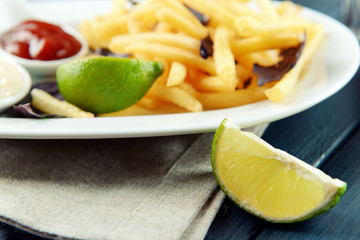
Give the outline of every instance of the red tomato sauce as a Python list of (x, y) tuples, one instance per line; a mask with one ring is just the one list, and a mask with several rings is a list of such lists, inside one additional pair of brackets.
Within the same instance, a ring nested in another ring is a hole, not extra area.
[(0, 42), (2, 48), (7, 52), (22, 58), (40, 60), (57, 60), (73, 56), (81, 50), (81, 43), (73, 36), (63, 31), (61, 27), (45, 22), (34, 20), (28, 20), (11, 29), (2, 35)]

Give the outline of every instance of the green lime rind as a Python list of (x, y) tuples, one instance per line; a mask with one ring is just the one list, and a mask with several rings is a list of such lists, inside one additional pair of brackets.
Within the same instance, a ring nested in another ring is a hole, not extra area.
[(229, 199), (242, 209), (247, 212), (257, 217), (272, 223), (294, 223), (303, 221), (308, 220), (314, 217), (326, 212), (336, 205), (347, 190), (347, 184), (339, 188), (332, 198), (328, 202), (327, 204), (318, 209), (303, 216), (297, 218), (291, 219), (271, 219), (263, 216), (255, 212), (243, 205), (238, 201), (235, 198), (227, 189), (223, 182), (221, 181), (221, 177), (217, 174), (215, 159), (217, 144), (220, 138), (223, 133), (225, 127), (225, 123), (229, 120), (225, 118), (215, 132), (211, 148), (211, 164), (213, 172), (220, 187)]
[(124, 109), (134, 104), (140, 100), (150, 88), (154, 82), (163, 72), (163, 65), (159, 62), (142, 60), (138, 59), (107, 57), (98, 57), (76, 60), (61, 66), (57, 69), (56, 75), (60, 93), (66, 101), (71, 103), (84, 110), (98, 114), (112, 112)]

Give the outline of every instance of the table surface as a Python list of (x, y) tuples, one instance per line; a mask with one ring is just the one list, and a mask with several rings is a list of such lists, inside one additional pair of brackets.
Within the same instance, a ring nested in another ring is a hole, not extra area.
[[(360, 154), (358, 150), (360, 139), (360, 87), (360, 72), (358, 72), (347, 86), (330, 98), (319, 104), (299, 114), (271, 123), (262, 138), (274, 146), (290, 153), (319, 168), (331, 176), (339, 178), (348, 183), (348, 190), (336, 207), (317, 217), (304, 222), (293, 224), (273, 224), (257, 218), (240, 209), (226, 197), (219, 211), (211, 225), (205, 238), (206, 240), (215, 239), (360, 239), (360, 212), (359, 208), (360, 204)], [(309, 0), (296, 0), (295, 2), (325, 13), (335, 18), (340, 19), (340, 0), (317, 1)], [(24, 239), (37, 240), (44, 239), (0, 222), (0, 239)]]

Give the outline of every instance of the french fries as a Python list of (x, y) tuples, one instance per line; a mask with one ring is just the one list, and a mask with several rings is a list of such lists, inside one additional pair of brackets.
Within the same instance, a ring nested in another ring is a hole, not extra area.
[(201, 39), (206, 37), (207, 35), (207, 31), (204, 27), (200, 28), (193, 24), (193, 22), (192, 22), (176, 11), (170, 8), (162, 8), (156, 12), (156, 14), (159, 20), (164, 22), (168, 24), (174, 28), (175, 29), (197, 39)]
[[(103, 114), (98, 116), (115, 116), (157, 114), (188, 111), (195, 112), (206, 110), (233, 107), (268, 99), (274, 102), (280, 102), (294, 91), (302, 73), (317, 50), (325, 34), (322, 26), (300, 17), (301, 7), (289, 1), (272, 4), (271, 0), (253, 0), (258, 8), (253, 8), (249, 0), (145, 0), (129, 8), (125, 8), (126, 0), (114, 0), (113, 10), (109, 13), (83, 22), (79, 28), (93, 49), (106, 48), (115, 53), (124, 53), (136, 58), (160, 61), (164, 66), (164, 71), (147, 93), (139, 102), (127, 109), (115, 113)], [(256, 74), (252, 71), (255, 64), (265, 67), (276, 66), (285, 58), (280, 54), (283, 50), (299, 46), (304, 42), (304, 47), (302, 53), (296, 64), (279, 80), (258, 86)], [(209, 50), (204, 42), (208, 37), (212, 42)], [(194, 11), (203, 14), (199, 18)]]
[(174, 61), (173, 63), (172, 61), (170, 72), (168, 77), (166, 86), (169, 87), (176, 86), (184, 82), (185, 79), (187, 74), (187, 70), (186, 66), (181, 63)]
[(88, 112), (84, 111), (80, 109), (76, 106), (72, 104), (65, 101), (62, 101), (54, 97), (45, 91), (40, 89), (34, 88), (31, 92), (32, 101), (31, 104), (33, 106), (39, 110), (43, 112), (48, 114), (52, 114), (65, 117), (76, 118), (93, 118), (95, 114)]
[(151, 32), (142, 32), (144, 33), (132, 34), (125, 34), (117, 36), (111, 39), (111, 41), (108, 46), (110, 50), (114, 52), (121, 53), (121, 52), (125, 53), (125, 47), (131, 44), (139, 42), (159, 43), (170, 46), (179, 47), (183, 49), (188, 50), (195, 53), (199, 50), (200, 46), (200, 41), (191, 37), (185, 35), (181, 35), (173, 33)]
[(230, 34), (227, 29), (222, 27), (217, 27), (214, 33), (214, 60), (216, 67), (216, 72), (218, 77), (223, 83), (222, 85), (227, 86), (222, 90), (230, 92), (234, 91), (237, 84), (236, 73), (236, 66), (234, 56), (231, 50), (230, 43)]

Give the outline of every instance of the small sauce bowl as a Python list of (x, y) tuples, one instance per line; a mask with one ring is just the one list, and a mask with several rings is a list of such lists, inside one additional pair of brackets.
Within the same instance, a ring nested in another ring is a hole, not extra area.
[[(19, 73), (21, 77), (22, 82), (22, 86), (18, 91), (14, 92), (14, 94), (4, 97), (0, 97), (0, 112), (1, 112), (12, 106), (20, 101), (27, 95), (31, 88), (32, 82), (32, 80), (27, 70), (19, 64), (15, 62), (11, 59), (6, 57), (7, 56), (0, 56), (0, 64), (6, 64), (7, 70), (15, 71)], [(13, 68), (14, 69), (9, 69), (9, 68)]]
[[(89, 47), (87, 42), (80, 32), (70, 26), (61, 24), (56, 24), (59, 26), (67, 33), (73, 36), (79, 41), (81, 45), (81, 49), (74, 55), (70, 57), (56, 60), (35, 60), (23, 58), (14, 55), (7, 52), (0, 46), (0, 54), (6, 57), (11, 59), (17, 63), (21, 65), (32, 75), (38, 77), (44, 77), (55, 76), (56, 70), (59, 66), (71, 61), (85, 56), (88, 52)], [(0, 37), (1, 39), (1, 34)]]

